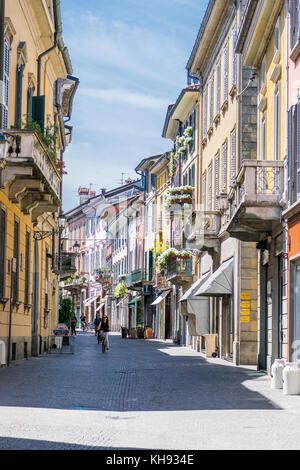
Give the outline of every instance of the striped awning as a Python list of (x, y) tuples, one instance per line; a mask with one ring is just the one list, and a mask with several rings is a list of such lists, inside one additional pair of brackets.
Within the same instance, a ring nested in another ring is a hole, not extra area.
[(169, 290), (165, 291), (151, 304), (152, 306), (157, 305), (163, 301), (171, 291), (172, 290)]
[(96, 300), (98, 296), (93, 296), (87, 299), (83, 302), (85, 306), (87, 306), (91, 303)]

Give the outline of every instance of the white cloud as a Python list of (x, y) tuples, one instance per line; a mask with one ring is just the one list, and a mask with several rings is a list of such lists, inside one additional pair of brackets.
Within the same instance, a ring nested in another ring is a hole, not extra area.
[(125, 104), (133, 107), (149, 109), (159, 109), (167, 107), (169, 103), (169, 100), (164, 98), (160, 98), (145, 94), (133, 92), (125, 89), (91, 89), (85, 88), (80, 90), (81, 96), (87, 97), (93, 99), (98, 99), (102, 101), (102, 102), (117, 103), (120, 105)]

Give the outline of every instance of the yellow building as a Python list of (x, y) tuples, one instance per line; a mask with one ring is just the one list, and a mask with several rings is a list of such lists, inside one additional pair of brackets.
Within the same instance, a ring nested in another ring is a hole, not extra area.
[(58, 217), (61, 204), (61, 188), (63, 169), (63, 153), (71, 138), (72, 128), (64, 124), (64, 118), (71, 118), (72, 102), (79, 81), (72, 76), (72, 68), (68, 51), (63, 42), (60, 6), (59, 0), (34, 1), (2, 0), (3, 14), (0, 20), (0, 44), (4, 45), (0, 53), (0, 77), (4, 98), (1, 104), (0, 121), (2, 136), (0, 200), (1, 204), (0, 245), (1, 278), (0, 287), (0, 342), (1, 360), (4, 364), (48, 351), (51, 345), (51, 332), (58, 319), (58, 303), (59, 295), (58, 276), (61, 266), (59, 254)]
[[(229, 230), (237, 236), (248, 229), (249, 237), (258, 242), (259, 256), (258, 277), (259, 293), (258, 300), (259, 322), (259, 339), (258, 367), (269, 370), (275, 358), (287, 358), (288, 328), (287, 288), (286, 235), (281, 210), (286, 206), (288, 197), (287, 190), (288, 185), (284, 175), (287, 156), (287, 135), (286, 104), (288, 91), (286, 75), (288, 27), (286, 21), (287, 3), (283, 0), (265, 0), (258, 3), (251, 0), (247, 5), (237, 43), (237, 51), (241, 56), (242, 65), (256, 69), (259, 79), (259, 87), (257, 97), (258, 116), (257, 121), (257, 159), (252, 168), (248, 164), (243, 179), (246, 184), (245, 191), (248, 196), (248, 201), (242, 200), (241, 204), (245, 209), (242, 216), (233, 210)], [(234, 199), (239, 191), (237, 185), (232, 194)]]
[(200, 109), (198, 125), (199, 129), (199, 186), (196, 195), (196, 205), (198, 212), (192, 224), (192, 235), (188, 241), (188, 248), (200, 250), (200, 270), (196, 288), (191, 290), (191, 299), (207, 299), (209, 306), (205, 311), (207, 332), (205, 336), (206, 346), (212, 341), (212, 350), (221, 357), (232, 361), (236, 364), (256, 364), (258, 347), (257, 316), (257, 253), (255, 243), (248, 241), (246, 237), (236, 240), (227, 229), (230, 215), (228, 210), (231, 192), (244, 161), (256, 158), (256, 121), (257, 117), (256, 104), (257, 88), (252, 69), (241, 66), (239, 59), (235, 51), (237, 35), (243, 15), (244, 3), (226, 0), (210, 1), (187, 65), (188, 75), (199, 79), (200, 87)]

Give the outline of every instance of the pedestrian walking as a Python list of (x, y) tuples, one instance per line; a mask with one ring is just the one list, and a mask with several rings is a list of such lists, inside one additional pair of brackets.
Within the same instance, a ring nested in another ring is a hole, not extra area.
[(85, 330), (86, 326), (86, 317), (83, 313), (80, 318), (81, 322), (81, 326), (83, 331)]
[(71, 318), (71, 335), (74, 335), (72, 334), (76, 335), (76, 331), (77, 319), (75, 315)]
[(95, 335), (96, 337), (98, 333), (97, 332), (100, 322), (101, 322), (100, 314), (99, 311), (96, 315), (96, 317), (94, 321), (95, 331)]

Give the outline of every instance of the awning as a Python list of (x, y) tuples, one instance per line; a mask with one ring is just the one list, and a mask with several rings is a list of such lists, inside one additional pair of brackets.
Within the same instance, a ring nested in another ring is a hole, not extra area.
[(87, 306), (91, 303), (96, 300), (98, 296), (93, 296), (87, 299), (83, 302), (85, 306)]
[(128, 304), (128, 306), (132, 306), (135, 305), (136, 302), (142, 299), (142, 295), (138, 296), (131, 300)]
[(196, 296), (213, 296), (215, 297), (233, 293), (233, 269), (234, 259), (232, 258), (222, 264), (201, 286), (194, 294)]
[(189, 334), (193, 336), (201, 336), (210, 333), (210, 301), (209, 297), (195, 297), (195, 294), (200, 288), (210, 277), (210, 273), (206, 273), (197, 280), (185, 293), (180, 299), (181, 305), (180, 314), (188, 317)]
[(164, 300), (171, 291), (170, 290), (166, 290), (168, 291), (165, 291), (151, 304), (152, 306), (157, 305)]
[(190, 299), (194, 298), (195, 294), (195, 293), (208, 278), (209, 278), (210, 274), (211, 273), (206, 273), (197, 280), (185, 293), (180, 299), (180, 302)]
[(96, 312), (100, 310), (105, 304), (105, 302), (103, 302), (96, 308)]

